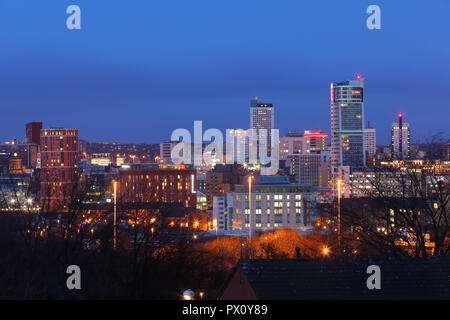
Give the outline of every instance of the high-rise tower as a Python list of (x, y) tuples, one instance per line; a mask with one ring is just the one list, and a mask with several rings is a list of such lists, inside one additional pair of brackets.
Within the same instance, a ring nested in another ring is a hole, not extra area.
[(41, 164), (41, 174), (40, 178), (41, 186), (41, 206), (44, 211), (54, 212), (57, 211), (61, 212), (66, 210), (76, 191), (75, 184), (78, 171), (78, 130), (74, 129), (43, 129), (40, 134)]
[(26, 124), (26, 139), (25, 143), (31, 144), (32, 143), (39, 145), (40, 143), (40, 132), (42, 128), (42, 122), (31, 122)]
[(357, 76), (356, 80), (351, 80), (340, 82), (331, 83), (331, 162), (334, 171), (340, 166), (360, 167), (365, 165), (364, 136), (364, 105), (363, 80), (361, 76)]
[[(257, 131), (258, 144), (261, 141), (260, 136), (260, 129), (267, 129), (267, 155), (271, 156), (271, 129), (274, 129), (274, 109), (272, 103), (265, 103), (259, 102), (257, 96), (251, 101), (250, 110), (250, 128), (258, 130)], [(261, 155), (258, 155), (259, 160)]]
[(392, 158), (397, 160), (401, 160), (410, 158), (410, 128), (408, 123), (403, 123), (403, 115), (401, 112), (398, 116), (398, 123), (393, 123), (391, 130), (391, 146)]

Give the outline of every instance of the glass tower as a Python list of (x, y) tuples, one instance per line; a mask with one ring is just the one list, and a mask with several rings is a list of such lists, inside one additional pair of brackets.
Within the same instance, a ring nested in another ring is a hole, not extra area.
[[(267, 130), (267, 155), (270, 156), (271, 154), (271, 129), (274, 129), (274, 108), (272, 103), (263, 103), (259, 102), (257, 96), (251, 101), (250, 110), (250, 129), (257, 129), (257, 142), (261, 141), (260, 132), (259, 130), (263, 129)], [(261, 155), (258, 154), (258, 159), (261, 159)]]
[(331, 83), (331, 149), (331, 162), (334, 169), (340, 166), (360, 167), (365, 166), (364, 129), (364, 111), (363, 80), (359, 75), (356, 80), (351, 80), (340, 82)]

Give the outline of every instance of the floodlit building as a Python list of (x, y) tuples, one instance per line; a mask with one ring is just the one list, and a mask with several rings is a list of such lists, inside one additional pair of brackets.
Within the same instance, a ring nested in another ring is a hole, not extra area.
[(256, 176), (252, 184), (251, 201), (251, 213), (250, 206), (248, 184), (237, 185), (235, 191), (228, 193), (227, 199), (229, 230), (244, 230), (249, 229), (251, 223), (251, 230), (277, 229), (282, 228), (302, 229), (310, 227), (308, 221), (314, 221), (314, 219), (306, 219), (314, 214), (313, 210), (315, 199), (311, 185), (291, 184), (288, 178), (283, 176)]

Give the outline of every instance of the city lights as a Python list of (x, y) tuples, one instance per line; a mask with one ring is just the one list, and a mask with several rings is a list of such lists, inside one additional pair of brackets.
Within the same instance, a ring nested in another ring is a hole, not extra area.
[[(448, 300), (450, 175), (449, 96), (448, 76), (450, 23), (443, 5), (382, 3), (375, 5), (312, 1), (305, 7), (301, 1), (261, 3), (232, 0), (225, 4), (210, 0), (207, 5), (169, 2), (110, 5), (79, 0), (77, 18), (67, 11), (66, 5), (35, 4), (30, 10), (12, 0), (7, 1), (2, 38), (2, 72), (0, 152), (0, 299), (99, 300), (180, 300), (180, 307), (149, 306), (150, 316), (162, 313), (167, 319), (234, 317), (282, 318), (271, 305), (271, 300)], [(304, 310), (293, 302), (294, 316)], [(238, 301), (216, 306), (214, 301)], [(71, 18), (79, 27), (69, 29)]]

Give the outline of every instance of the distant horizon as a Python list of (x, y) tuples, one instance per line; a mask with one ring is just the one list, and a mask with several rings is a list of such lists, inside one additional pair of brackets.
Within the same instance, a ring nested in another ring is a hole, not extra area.
[[(90, 140), (86, 139), (79, 135), (79, 140), (90, 143), (120, 144), (128, 144), (133, 145), (133, 144), (137, 145), (141, 144), (148, 145), (158, 145), (162, 143), (170, 141), (171, 138), (157, 142), (135, 142), (113, 141), (102, 141)], [(449, 134), (442, 131), (438, 131), (428, 136), (423, 138), (423, 141), (419, 141), (412, 139), (411, 141), (411, 145), (427, 144), (426, 140), (431, 138), (437, 134), (443, 134), (447, 136), (445, 143), (446, 142), (450, 142)], [(285, 137), (287, 133), (301, 133), (303, 134), (305, 130), (321, 130), (329, 135), (328, 140), (328, 146), (330, 147), (331, 143), (330, 136), (330, 132), (325, 131), (320, 128), (316, 128), (312, 129), (307, 129), (300, 131), (291, 131), (283, 133), (280, 133), (280, 137)], [(23, 143), (25, 139), (25, 133), (22, 137), (18, 139), (17, 137), (10, 139), (0, 141), (1, 144), (14, 141), (14, 139), (19, 143)], [(385, 144), (379, 143), (377, 138), (377, 146), (390, 146), (390, 143)], [(73, 129), (80, 130), (76, 128), (56, 127), (52, 127), (55, 128), (69, 129)], [(50, 127), (45, 127), (43, 124), (43, 130), (48, 129), (53, 129)], [(31, 121), (34, 122), (41, 122), (39, 121)]]
[(449, 135), (450, 104), (450, 21), (447, 16), (450, 9), (449, 0), (435, 0), (431, 6), (417, 0), (405, 3), (382, 0), (376, 1), (382, 12), (381, 30), (369, 30), (366, 26), (368, 1), (359, 0), (316, 2), (303, 2), (287, 0), (281, 5), (273, 1), (259, 0), (217, 2), (208, 0), (167, 2), (137, 0), (130, 5), (120, 1), (104, 4), (95, 1), (77, 0), (81, 13), (81, 30), (68, 30), (66, 26), (66, 9), (72, 2), (65, 0), (48, 0), (44, 2), (31, 2), (23, 0), (7, 0), (0, 3), (0, 31), (2, 36), (0, 94), (2, 121), (0, 140), (4, 141), (23, 136), (26, 119), (42, 119), (45, 126), (72, 127), (79, 129), (82, 137), (88, 141), (140, 141), (148, 143), (169, 140), (172, 131), (178, 128), (192, 130), (194, 120), (202, 120), (205, 128), (232, 129), (249, 127), (249, 101), (256, 95), (261, 101), (273, 103), (275, 110), (275, 127), (283, 134), (290, 131), (320, 128), (330, 134), (330, 83), (354, 79), (357, 74), (365, 79), (364, 122), (370, 121), (376, 130), (379, 144), (389, 144), (391, 126), (399, 112), (405, 113), (405, 120), (411, 124), (411, 141), (423, 140), (439, 131)]

